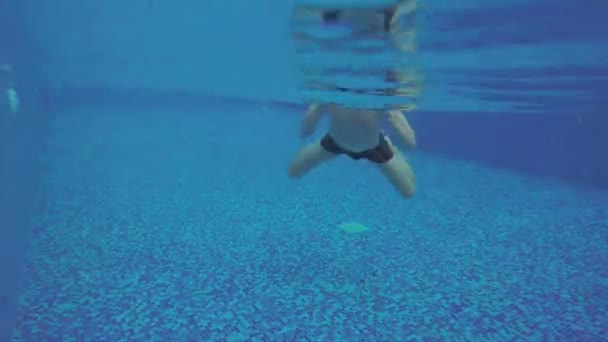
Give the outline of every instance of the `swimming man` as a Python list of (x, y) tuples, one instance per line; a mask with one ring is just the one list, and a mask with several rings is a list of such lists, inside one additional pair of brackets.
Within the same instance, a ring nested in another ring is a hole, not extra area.
[(302, 148), (297, 154), (289, 166), (288, 173), (291, 178), (299, 178), (315, 167), (334, 158), (339, 155), (345, 155), (355, 160), (365, 159), (376, 165), (400, 194), (406, 198), (414, 196), (416, 191), (414, 174), (409, 164), (405, 158), (392, 142), (383, 132), (381, 126), (381, 120), (386, 115), (389, 121), (396, 130), (400, 138), (407, 147), (412, 148), (416, 145), (415, 133), (401, 111), (393, 110), (387, 112), (377, 110), (350, 108), (332, 104), (324, 105), (312, 104), (308, 109), (301, 125), (300, 134), (303, 138), (311, 135), (314, 131), (323, 114), (328, 113), (330, 122), (329, 132), (318, 141)]
[[(415, 133), (401, 110), (377, 110), (358, 108), (350, 108), (336, 104), (311, 104), (308, 109), (301, 125), (300, 136), (304, 138), (311, 135), (324, 113), (329, 115), (329, 131), (319, 140), (301, 149), (289, 166), (288, 173), (291, 178), (299, 178), (317, 166), (340, 155), (345, 155), (355, 160), (364, 159), (376, 165), (403, 197), (408, 198), (414, 196), (416, 189), (414, 173), (406, 159), (382, 130), (382, 121), (386, 116), (406, 147), (413, 148), (416, 144)], [(416, 5), (415, 0), (402, 0), (396, 5), (380, 10), (326, 10), (321, 12), (321, 20), (325, 25), (345, 21), (362, 31), (384, 31), (402, 42), (397, 46), (404, 51), (413, 51), (415, 47), (415, 35), (411, 32), (402, 32), (398, 29), (394, 30), (396, 14), (407, 15), (415, 13)], [(396, 72), (389, 72), (385, 77), (388, 82), (407, 77)], [(359, 93), (359, 90), (337, 87), (336, 90), (346, 92)], [(389, 96), (399, 94), (387, 88), (383, 93)], [(409, 92), (416, 93), (415, 87), (411, 89), (405, 89), (405, 93)], [(403, 41), (403, 34), (410, 38)]]

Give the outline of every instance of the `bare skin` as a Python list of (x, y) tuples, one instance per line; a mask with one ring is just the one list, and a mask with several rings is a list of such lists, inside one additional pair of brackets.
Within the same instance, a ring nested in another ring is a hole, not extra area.
[[(359, 152), (371, 149), (378, 145), (378, 137), (381, 132), (380, 120), (387, 112), (364, 109), (347, 108), (335, 105), (321, 106), (314, 104), (309, 107), (302, 123), (300, 133), (301, 137), (307, 137), (313, 133), (324, 112), (328, 113), (330, 122), (329, 134), (339, 146), (354, 152)], [(386, 163), (374, 163), (381, 172), (404, 198), (409, 198), (415, 195), (416, 190), (415, 183), (415, 177), (409, 164), (402, 154), (391, 141), (387, 139), (394, 156)], [(322, 147), (319, 140), (302, 148), (296, 155), (289, 167), (288, 172), (290, 178), (299, 178), (318, 166), (330, 160), (334, 159), (337, 155), (327, 151)], [(390, 111), (388, 115), (389, 121), (395, 128), (406, 145), (410, 147), (415, 147), (415, 135), (401, 111)]]
[[(375, 148), (379, 143), (379, 137), (382, 132), (381, 120), (386, 117), (390, 123), (396, 130), (402, 143), (409, 148), (414, 148), (416, 144), (415, 133), (401, 110), (382, 111), (357, 108), (348, 108), (336, 105), (324, 105), (312, 104), (308, 109), (301, 124), (300, 133), (302, 138), (310, 136), (314, 131), (323, 114), (328, 114), (330, 125), (328, 134), (341, 148), (357, 153)], [(385, 137), (394, 157), (383, 163), (373, 163), (401, 195), (405, 198), (410, 198), (416, 194), (415, 177), (409, 164), (404, 156), (387, 136)], [(290, 178), (299, 178), (318, 166), (330, 160), (334, 159), (337, 155), (324, 149), (320, 139), (315, 142), (303, 147), (296, 155), (289, 167), (288, 172)], [(402, 16), (415, 14), (416, 8), (416, 0), (404, 0), (394, 9), (396, 14), (392, 16), (389, 30), (394, 43), (401, 51), (413, 53), (416, 49), (416, 30), (412, 28), (403, 30), (395, 21)], [(340, 20), (346, 22), (357, 31), (380, 31), (385, 30), (385, 16), (363, 9), (351, 9), (342, 11)], [(415, 72), (401, 70), (394, 72), (394, 81), (417, 84), (418, 78)], [(419, 85), (398, 90), (401, 96), (417, 96), (421, 89)], [(412, 106), (403, 110), (413, 110)]]

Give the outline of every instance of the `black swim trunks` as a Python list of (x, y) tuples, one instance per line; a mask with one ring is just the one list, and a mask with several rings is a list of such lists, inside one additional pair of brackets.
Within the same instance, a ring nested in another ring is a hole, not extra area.
[(392, 159), (394, 155), (392, 150), (385, 137), (381, 132), (379, 135), (379, 142), (377, 146), (371, 149), (359, 152), (350, 151), (338, 145), (330, 135), (326, 134), (322, 139), (320, 143), (323, 148), (328, 152), (340, 155), (340, 154), (344, 154), (355, 160), (366, 159), (372, 162), (380, 164), (386, 163)]

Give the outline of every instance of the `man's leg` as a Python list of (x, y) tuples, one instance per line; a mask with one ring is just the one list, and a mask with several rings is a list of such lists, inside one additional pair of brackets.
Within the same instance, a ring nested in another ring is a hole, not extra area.
[(296, 155), (289, 167), (288, 172), (290, 178), (300, 178), (309, 171), (321, 164), (334, 158), (336, 154), (326, 151), (322, 146), (320, 141), (315, 142), (302, 148)]
[(410, 165), (400, 151), (388, 139), (387, 141), (393, 152), (393, 156), (387, 163), (378, 164), (379, 170), (384, 174), (394, 187), (406, 199), (414, 196), (416, 192), (415, 177)]

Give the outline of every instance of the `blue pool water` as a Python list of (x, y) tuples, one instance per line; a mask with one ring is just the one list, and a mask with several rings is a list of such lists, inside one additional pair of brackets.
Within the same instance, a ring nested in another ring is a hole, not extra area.
[[(284, 341), (309, 340), (416, 340), (561, 340), (598, 341), (606, 334), (607, 305), (605, 260), (608, 193), (581, 186), (574, 186), (418, 152), (409, 156), (418, 173), (419, 196), (406, 204), (373, 169), (344, 159), (328, 165), (300, 183), (287, 181), (285, 166), (297, 145), (291, 131), (274, 129), (297, 125), (295, 109), (266, 108), (264, 113), (249, 113), (250, 105), (208, 105), (208, 114), (184, 110), (177, 115), (165, 110), (78, 109), (58, 112), (50, 125), (40, 202), (34, 225), (13, 340), (35, 341), (54, 338), (66, 341), (97, 340), (187, 341), (254, 340)], [(335, 227), (346, 221), (358, 221), (371, 228), (365, 235), (346, 235)]]
[[(418, 193), (405, 202), (369, 163), (340, 158), (295, 181), (287, 178), (287, 165), (303, 142), (296, 136), (304, 106), (287, 84), (290, 76), (279, 56), (289, 45), (277, 38), (277, 47), (263, 39), (242, 65), (233, 63), (241, 45), (251, 48), (251, 39), (232, 40), (249, 27), (215, 25), (211, 17), (199, 22), (206, 33), (234, 44), (209, 43), (217, 49), (200, 51), (186, 37), (182, 43), (167, 34), (167, 27), (155, 32), (153, 41), (137, 39), (139, 30), (149, 32), (164, 21), (194, 29), (188, 15), (197, 5), (151, 1), (121, 7), (117, 4), (81, 5), (66, 0), (36, 4), (45, 10), (33, 11), (33, 2), (0, 4), (0, 38), (14, 48), (0, 53), (0, 63), (12, 59), (23, 105), (17, 116), (0, 109), (0, 341), (608, 341), (608, 234), (608, 127), (603, 94), (608, 87), (608, 46), (599, 14), (605, 6), (592, 1), (527, 4), (521, 1), (489, 1), (483, 10), (469, 3), (455, 7), (446, 1), (426, 3), (420, 49), (428, 82), (419, 109), (409, 116), (419, 140), (419, 148), (405, 153), (416, 174)], [(268, 18), (268, 13), (289, 13), (279, 2), (265, 1), (233, 15), (246, 23), (264, 19), (269, 37), (280, 37), (269, 28), (288, 27)], [(350, 235), (338, 227), (345, 222), (359, 222), (370, 230)], [(215, 13), (227, 5), (211, 1), (207, 9)], [(131, 22), (134, 13), (148, 15), (148, 21)], [(23, 19), (5, 14), (16, 8)]]

